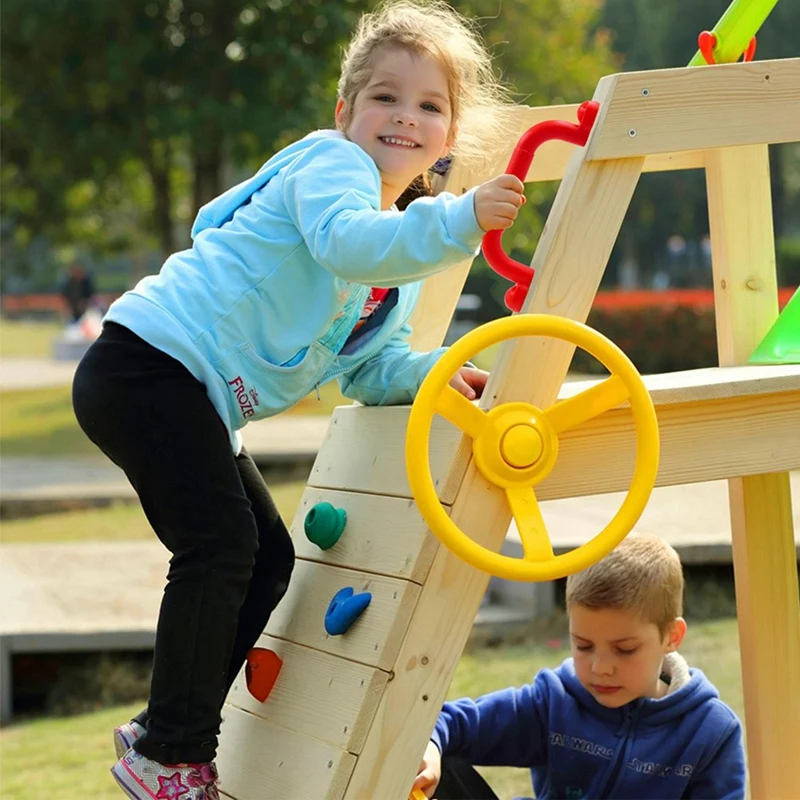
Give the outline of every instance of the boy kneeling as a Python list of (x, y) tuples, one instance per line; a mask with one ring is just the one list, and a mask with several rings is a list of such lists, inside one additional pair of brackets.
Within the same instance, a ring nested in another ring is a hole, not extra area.
[(681, 615), (684, 583), (680, 561), (674, 549), (655, 535), (629, 535), (613, 552), (592, 567), (568, 578), (566, 599), (573, 656), (555, 670), (542, 669), (531, 684), (444, 704), (414, 786), (439, 800), (497, 800), (495, 795), (472, 765), (530, 767), (536, 798), (715, 798), (745, 797), (745, 765), (740, 721), (700, 670), (690, 668), (677, 651), (687, 630)]

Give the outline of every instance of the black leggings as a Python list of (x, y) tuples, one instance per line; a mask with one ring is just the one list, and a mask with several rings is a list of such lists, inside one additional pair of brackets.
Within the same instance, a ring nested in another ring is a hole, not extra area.
[(150, 697), (146, 717), (147, 734), (135, 742), (137, 751), (164, 764), (209, 762), (215, 756), (223, 702), (251, 647), (255, 644), (276, 605), (285, 594), (294, 564), (292, 540), (252, 459), (245, 451), (234, 457), (227, 431), (201, 384), (177, 361), (117, 324), (107, 322), (101, 335), (82, 358), (72, 386), (75, 415), (87, 436), (127, 475), (158, 538), (172, 554), (157, 626)]
[(497, 796), (485, 780), (469, 762), (461, 758), (453, 756), (442, 756), (442, 772), (440, 782), (434, 795), (437, 800), (498, 800)]

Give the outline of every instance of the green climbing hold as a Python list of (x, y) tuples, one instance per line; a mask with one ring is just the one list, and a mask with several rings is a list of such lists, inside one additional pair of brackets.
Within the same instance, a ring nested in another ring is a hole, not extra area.
[(758, 346), (749, 360), (750, 364), (795, 364), (800, 363), (800, 287), (786, 305), (762, 341)]
[(326, 550), (334, 546), (339, 539), (345, 527), (347, 516), (345, 510), (336, 508), (328, 502), (321, 502), (314, 505), (307, 513), (304, 524), (304, 529), (308, 539), (322, 549)]

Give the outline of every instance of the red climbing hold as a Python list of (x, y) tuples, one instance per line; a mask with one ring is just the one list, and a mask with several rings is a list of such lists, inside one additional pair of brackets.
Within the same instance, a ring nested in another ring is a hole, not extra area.
[(265, 648), (253, 648), (248, 652), (245, 670), (247, 687), (251, 694), (262, 703), (266, 701), (278, 677), (283, 663), (281, 658), (274, 652)]

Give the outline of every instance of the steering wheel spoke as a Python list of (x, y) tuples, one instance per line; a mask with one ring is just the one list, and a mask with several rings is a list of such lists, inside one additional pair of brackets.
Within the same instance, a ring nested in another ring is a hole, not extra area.
[(630, 391), (621, 377), (615, 374), (602, 382), (583, 392), (571, 398), (560, 401), (549, 409), (545, 413), (556, 433), (561, 433), (577, 426), (619, 405), (630, 398)]
[(486, 423), (487, 416), (479, 407), (475, 405), (455, 389), (448, 385), (436, 399), (435, 411), (469, 435), (473, 439), (477, 439)]
[(543, 519), (538, 501), (532, 488), (527, 486), (515, 486), (506, 488), (506, 494), (520, 537), (523, 548), (525, 560), (540, 562), (553, 559), (554, 555), (551, 542)]

